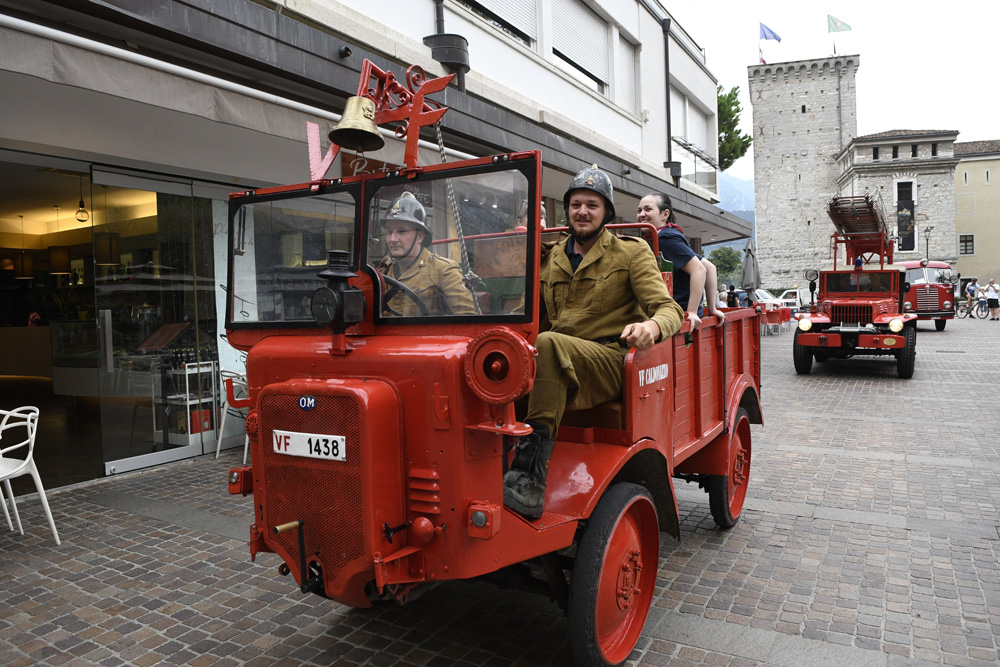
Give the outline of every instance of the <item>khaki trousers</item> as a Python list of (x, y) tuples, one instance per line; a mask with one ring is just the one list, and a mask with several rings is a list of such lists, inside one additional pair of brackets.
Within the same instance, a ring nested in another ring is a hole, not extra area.
[(537, 370), (533, 388), (529, 396), (528, 411), (525, 421), (543, 424), (548, 427), (552, 438), (556, 437), (558, 426), (566, 409), (583, 410), (619, 398), (622, 393), (624, 360), (628, 350), (615, 343), (602, 344), (559, 333), (543, 332), (537, 338)]

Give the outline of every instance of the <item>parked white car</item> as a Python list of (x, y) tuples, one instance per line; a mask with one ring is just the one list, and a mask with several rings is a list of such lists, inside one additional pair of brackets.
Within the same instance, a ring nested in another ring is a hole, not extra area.
[(782, 305), (793, 309), (793, 313), (803, 309), (811, 303), (811, 296), (808, 288), (793, 288), (783, 292), (779, 298), (782, 302)]
[(755, 302), (764, 310), (770, 310), (784, 305), (781, 300), (767, 290), (762, 288), (759, 288), (748, 293), (750, 298), (751, 302)]

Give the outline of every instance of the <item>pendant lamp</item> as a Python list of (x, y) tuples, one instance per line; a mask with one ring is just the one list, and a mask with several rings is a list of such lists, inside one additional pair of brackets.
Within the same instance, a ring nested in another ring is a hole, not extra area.
[(21, 240), (22, 248), (19, 252), (15, 253), (14, 260), (14, 275), (15, 279), (34, 279), (34, 270), (33, 259), (31, 255), (27, 254), (24, 248), (24, 235), (23, 216), (18, 216), (21, 224)]
[[(68, 275), (71, 273), (70, 250), (69, 246), (58, 245), (48, 247), (49, 269), (50, 275)], [(60, 240), (61, 231), (60, 228), (59, 215), (60, 205), (55, 205), (57, 224), (57, 245)]]
[(84, 205), (82, 178), (82, 174), (80, 177), (80, 193), (79, 208), (76, 213), (75, 217), (80, 223), (85, 223), (89, 220), (90, 216)]

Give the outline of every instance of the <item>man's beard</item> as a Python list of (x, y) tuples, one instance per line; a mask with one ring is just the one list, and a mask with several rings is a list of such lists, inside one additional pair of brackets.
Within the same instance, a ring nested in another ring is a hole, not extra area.
[(603, 231), (604, 225), (602, 224), (593, 230), (585, 233), (579, 230), (571, 224), (570, 227), (570, 233), (575, 242), (584, 243), (598, 236)]

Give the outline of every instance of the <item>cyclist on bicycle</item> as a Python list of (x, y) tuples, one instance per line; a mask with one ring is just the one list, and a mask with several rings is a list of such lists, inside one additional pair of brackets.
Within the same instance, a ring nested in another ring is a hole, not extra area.
[(977, 278), (974, 276), (966, 286), (967, 304), (967, 309), (972, 312), (976, 299), (976, 293), (980, 288), (977, 282)]

